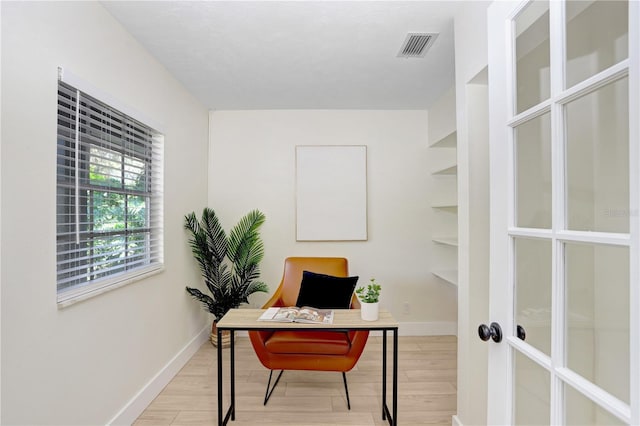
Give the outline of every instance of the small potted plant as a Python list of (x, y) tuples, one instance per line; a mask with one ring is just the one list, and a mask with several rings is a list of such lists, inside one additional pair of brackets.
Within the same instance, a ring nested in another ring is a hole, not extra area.
[(366, 321), (377, 321), (379, 314), (379, 298), (381, 289), (380, 285), (376, 283), (375, 279), (371, 278), (369, 283), (366, 287), (362, 286), (356, 289), (356, 293), (361, 303), (361, 318)]

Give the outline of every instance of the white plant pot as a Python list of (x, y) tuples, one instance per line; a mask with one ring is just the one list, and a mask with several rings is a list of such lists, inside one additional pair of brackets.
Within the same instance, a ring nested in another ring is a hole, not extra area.
[(361, 316), (362, 320), (367, 321), (374, 321), (378, 320), (379, 316), (379, 302), (373, 303), (367, 303), (361, 302)]

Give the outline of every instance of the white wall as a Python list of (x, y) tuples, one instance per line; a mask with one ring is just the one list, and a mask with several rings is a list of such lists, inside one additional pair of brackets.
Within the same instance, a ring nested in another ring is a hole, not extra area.
[[(361, 284), (374, 277), (384, 286), (380, 305), (389, 309), (403, 325), (404, 334), (455, 333), (456, 309), (455, 291), (431, 275), (431, 212), (428, 187), (427, 111), (282, 111), (217, 111), (210, 114), (210, 164), (209, 205), (217, 211), (225, 229), (229, 229), (244, 214), (252, 208), (260, 209), (268, 217), (263, 229), (266, 255), (262, 267), (262, 277), (274, 290), (281, 278), (284, 258), (297, 255), (322, 256), (346, 256), (350, 262), (350, 272), (361, 277)], [(295, 145), (367, 145), (368, 165), (368, 242), (295, 242)], [(260, 306), (267, 295), (256, 295), (252, 300), (253, 306)], [(403, 305), (407, 301), (410, 305), (410, 313), (404, 313)]]
[[(2, 274), (2, 424), (106, 424), (178, 353), (202, 330), (208, 318), (184, 291), (184, 285), (197, 283), (198, 271), (190, 255), (182, 225), (183, 214), (207, 204), (207, 110), (190, 95), (96, 2), (2, 2), (2, 156), (1, 160)], [(55, 215), (57, 66), (63, 66), (125, 104), (140, 111), (163, 125), (165, 132), (165, 271), (158, 275), (60, 310), (56, 303)]]
[(466, 2), (454, 21), (456, 73), (456, 89), (458, 152), (458, 230), (459, 234), (458, 261), (459, 268), (458, 283), (458, 387), (457, 414), (453, 420), (454, 424), (473, 425), (486, 424), (487, 372), (487, 344), (477, 339), (477, 325), (491, 321), (488, 317), (488, 224), (488, 134), (486, 90), (483, 77), (487, 62), (487, 33), (486, 10), (491, 1)]

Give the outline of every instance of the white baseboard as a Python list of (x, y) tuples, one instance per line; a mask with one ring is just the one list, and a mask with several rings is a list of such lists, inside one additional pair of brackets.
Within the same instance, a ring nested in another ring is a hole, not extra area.
[(463, 426), (463, 424), (462, 424), (457, 416), (458, 415), (454, 415), (453, 417), (452, 415), (452, 426)]
[(149, 405), (155, 398), (191, 358), (209, 337), (211, 328), (209, 323), (181, 350), (119, 411), (107, 424), (110, 425), (131, 425)]
[[(457, 335), (457, 322), (400, 322), (399, 325), (398, 336), (426, 336), (449, 335)], [(376, 336), (382, 336), (382, 331), (374, 331), (369, 335)]]
[(445, 335), (457, 335), (457, 322), (400, 322), (399, 332), (399, 336), (422, 336)]

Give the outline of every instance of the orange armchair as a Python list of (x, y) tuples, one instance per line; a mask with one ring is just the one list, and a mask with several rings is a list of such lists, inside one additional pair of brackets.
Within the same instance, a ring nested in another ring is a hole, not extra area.
[[(264, 403), (266, 405), (284, 370), (306, 370), (342, 372), (348, 407), (350, 409), (346, 372), (353, 368), (362, 354), (368, 338), (369, 331), (330, 332), (320, 331), (249, 331), (249, 338), (260, 361), (270, 372)], [(307, 271), (340, 277), (348, 277), (348, 262), (346, 258), (323, 257), (291, 257), (286, 259), (282, 281), (272, 297), (265, 304), (263, 308), (295, 305), (298, 297), (303, 271)], [(361, 306), (354, 293), (351, 302), (351, 309), (357, 309)], [(269, 389), (274, 370), (281, 370), (271, 390)]]

